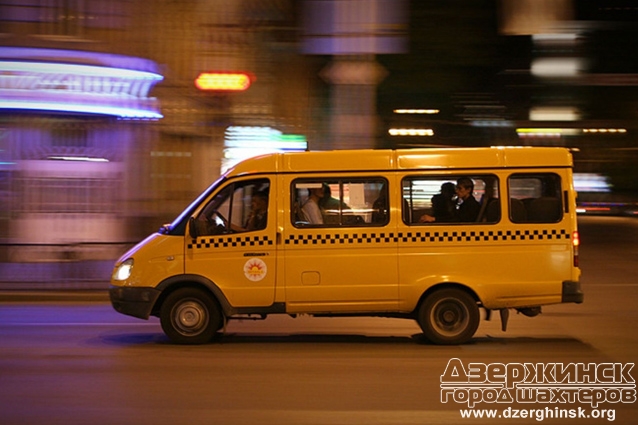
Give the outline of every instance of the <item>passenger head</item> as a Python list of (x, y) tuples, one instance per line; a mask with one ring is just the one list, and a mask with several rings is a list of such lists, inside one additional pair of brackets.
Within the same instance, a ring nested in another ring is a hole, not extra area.
[(323, 198), (325, 194), (323, 187), (319, 187), (317, 188), (310, 188), (309, 191), (309, 196), (312, 197), (316, 198), (316, 200), (319, 200)]
[(447, 182), (442, 184), (441, 189), (441, 194), (448, 196), (446, 197), (451, 197), (455, 195), (455, 184), (450, 182)]
[(327, 183), (323, 183), (322, 186), (322, 190), (325, 198), (327, 198), (331, 197), (331, 191), (330, 187)]
[(474, 186), (473, 182), (470, 178), (466, 177), (462, 177), (457, 180), (456, 189), (456, 193), (458, 197), (462, 199), (466, 199), (472, 195), (473, 190)]

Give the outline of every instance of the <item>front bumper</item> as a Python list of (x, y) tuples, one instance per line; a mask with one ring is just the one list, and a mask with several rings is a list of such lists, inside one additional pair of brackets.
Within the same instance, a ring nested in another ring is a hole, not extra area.
[(564, 281), (562, 284), (562, 303), (582, 303), (584, 299), (584, 294), (581, 289), (580, 281)]
[(111, 286), (109, 290), (109, 294), (112, 305), (115, 310), (120, 313), (131, 316), (144, 319), (148, 319), (152, 311), (153, 307), (161, 292), (155, 288), (147, 287), (127, 287)]

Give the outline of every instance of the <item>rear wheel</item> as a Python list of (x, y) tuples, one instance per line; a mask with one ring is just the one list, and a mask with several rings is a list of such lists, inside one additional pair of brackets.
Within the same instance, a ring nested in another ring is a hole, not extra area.
[(478, 327), (480, 319), (478, 304), (468, 293), (459, 289), (449, 288), (439, 290), (429, 295), (422, 303), (419, 309), (417, 320), (427, 339), (436, 344), (461, 344), (467, 342), (475, 333)]
[(180, 344), (202, 344), (210, 341), (222, 326), (223, 322), (222, 314), (215, 300), (208, 294), (198, 288), (184, 288), (175, 291), (167, 297), (162, 305), (160, 313), (160, 321), (163, 330), (172, 342)]

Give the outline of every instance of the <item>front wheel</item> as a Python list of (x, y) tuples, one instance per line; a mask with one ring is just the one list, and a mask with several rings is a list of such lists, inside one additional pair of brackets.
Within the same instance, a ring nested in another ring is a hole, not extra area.
[(459, 289), (450, 288), (438, 290), (427, 297), (422, 303), (419, 309), (417, 320), (427, 339), (436, 344), (452, 345), (465, 343), (472, 338), (478, 327), (480, 319), (478, 304), (468, 293)]
[(194, 288), (184, 288), (175, 291), (167, 297), (161, 307), (160, 318), (162, 329), (172, 342), (180, 344), (201, 344), (209, 342), (222, 326), (223, 320), (220, 310), (214, 299), (202, 290)]

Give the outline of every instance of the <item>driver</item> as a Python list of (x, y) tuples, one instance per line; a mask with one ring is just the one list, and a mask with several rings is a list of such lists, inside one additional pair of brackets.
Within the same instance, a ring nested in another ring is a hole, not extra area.
[(251, 199), (251, 211), (243, 228), (236, 226), (232, 226), (234, 231), (242, 231), (261, 230), (266, 228), (267, 223), (268, 201), (268, 193), (264, 191), (254, 193)]

